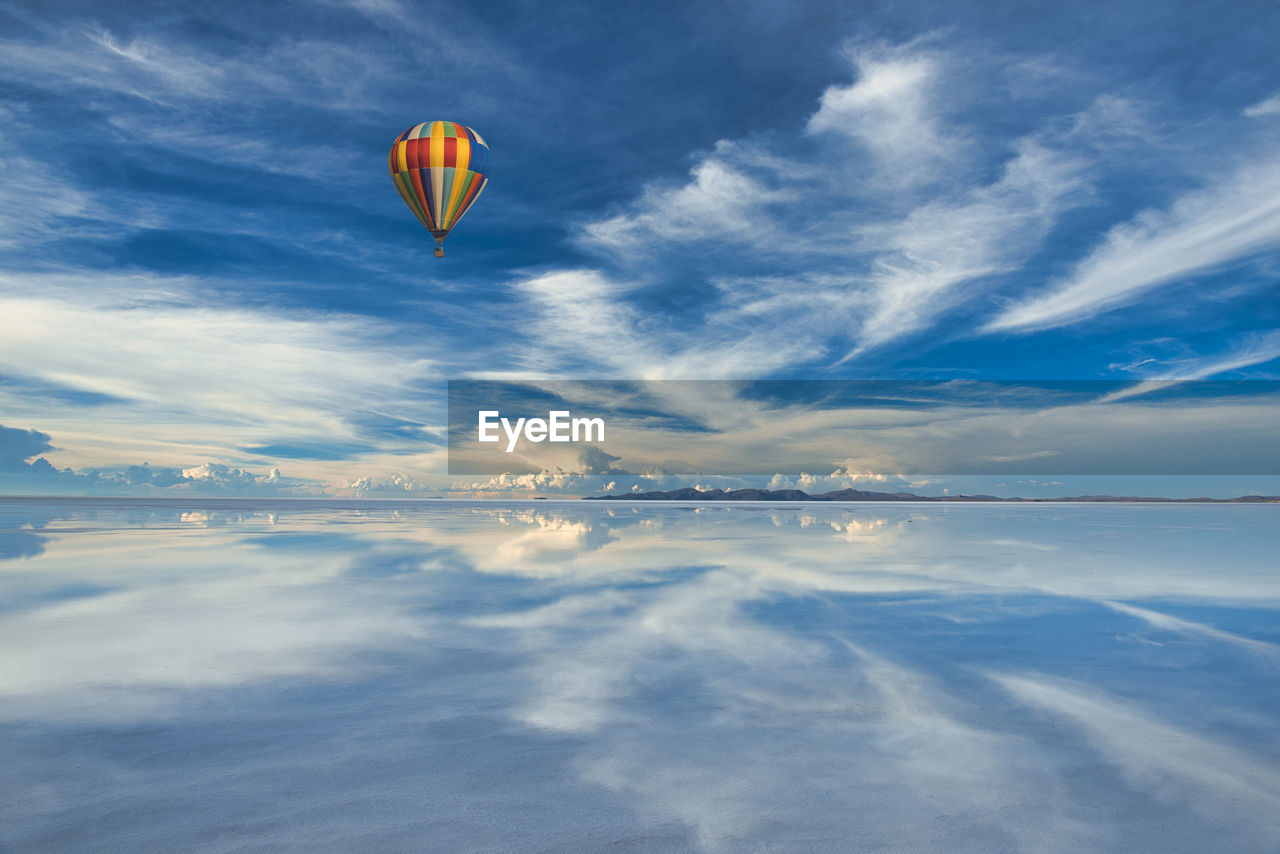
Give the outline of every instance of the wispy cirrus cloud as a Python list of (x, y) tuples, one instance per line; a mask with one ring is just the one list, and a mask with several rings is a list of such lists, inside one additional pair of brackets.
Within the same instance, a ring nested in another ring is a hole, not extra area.
[(1006, 162), (999, 180), (977, 188), (957, 203), (928, 203), (912, 211), (902, 222), (883, 228), (869, 228), (863, 240), (892, 248), (875, 258), (869, 283), (873, 308), (858, 331), (857, 345), (845, 358), (923, 328), (966, 295), (953, 293), (957, 286), (1019, 269), (1040, 245), (1061, 214), (1079, 201), (1089, 186), (1082, 161), (1030, 138), (1017, 142), (1015, 156)]
[[(37, 16), (25, 16), (31, 33), (4, 39), (0, 72), (17, 79), (127, 96), (153, 105), (183, 110), (227, 106), (243, 111), (258, 109), (271, 102), (354, 113), (378, 110), (400, 72), (394, 65), (376, 61), (383, 30), (370, 24), (392, 22), (398, 31), (412, 30), (414, 55), (435, 61), (483, 63), (490, 72), (518, 78), (512, 57), (461, 15), (446, 22), (387, 3), (377, 9), (353, 4), (345, 31), (319, 29), (301, 35), (283, 28), (272, 33), (240, 33), (254, 26), (251, 18), (229, 22), (232, 33), (255, 36), (211, 45), (164, 26), (142, 28), (142, 35), (128, 35), (90, 19), (56, 22)], [(343, 4), (334, 4), (334, 12), (342, 15)], [(193, 112), (194, 120), (210, 118)]]
[[(690, 342), (688, 330), (642, 311), (628, 298), (647, 283), (591, 269), (571, 269), (555, 271), (516, 281), (513, 286), (525, 300), (539, 345), (535, 354), (525, 357), (519, 368), (547, 373), (582, 370), (588, 365), (606, 369), (607, 375), (650, 379), (738, 377), (765, 374), (794, 362), (812, 342), (781, 329), (749, 329), (731, 312), (706, 317), (697, 340)], [(509, 375), (510, 371), (502, 371), (491, 375)]]
[(690, 172), (691, 180), (684, 185), (649, 187), (629, 211), (584, 226), (581, 242), (588, 246), (633, 254), (660, 246), (662, 241), (696, 242), (708, 240), (748, 242), (760, 239), (760, 221), (767, 219), (769, 206), (797, 200), (797, 191), (778, 187), (781, 163), (769, 162), (767, 169), (760, 169), (760, 160), (732, 143), (720, 141), (715, 154), (702, 159)]
[(1249, 117), (1255, 117), (1280, 115), (1280, 94), (1278, 94), (1256, 103), (1245, 109), (1244, 114)]
[[(98, 230), (92, 226), (86, 227), (83, 220), (102, 213), (91, 193), (87, 194), (66, 179), (50, 174), (46, 164), (20, 153), (0, 136), (0, 148), (7, 156), (0, 157), (0, 249), (12, 250), (26, 248), (69, 233), (83, 234)], [(8, 121), (17, 120), (12, 112), (0, 109), (0, 117)]]
[[(186, 423), (203, 425), (202, 452), (232, 453), (250, 437), (269, 442), (280, 436), (327, 434), (331, 440), (357, 438), (356, 428), (345, 417), (385, 408), (397, 397), (405, 410), (422, 406), (409, 389), (431, 368), (433, 354), (395, 350), (384, 343), (388, 325), (372, 319), (333, 313), (308, 317), (239, 307), (204, 305), (193, 292), (191, 280), (140, 275), (85, 279), (64, 275), (11, 274), (0, 278), (0, 372), (102, 397), (93, 424), (81, 424), (76, 401), (35, 399), (1, 388), (10, 422), (19, 418), (65, 437), (76, 463), (103, 451), (121, 455), (127, 448), (148, 447), (153, 461), (194, 464)], [(125, 434), (100, 429), (104, 423), (130, 424)], [(37, 362), (24, 357), (32, 351), (42, 354)]]
[[(958, 308), (969, 310), (1005, 277), (1021, 270), (1044, 245), (1065, 214), (1094, 200), (1096, 161), (1142, 126), (1133, 107), (1122, 99), (1103, 96), (1062, 116), (1051, 114), (1014, 139), (983, 139), (976, 125), (966, 124), (955, 102), (965, 102), (976, 72), (972, 63), (939, 46), (912, 43), (891, 48), (882, 45), (848, 50), (855, 81), (826, 88), (800, 137), (721, 142), (692, 169), (692, 180), (682, 185), (652, 185), (622, 213), (582, 225), (578, 244), (623, 264), (628, 276), (653, 279), (636, 269), (651, 256), (636, 251), (670, 244), (684, 256), (702, 247), (719, 261), (718, 298), (700, 305), (703, 332), (714, 339), (716, 327), (736, 327), (742, 336), (762, 339), (757, 350), (775, 349), (776, 329), (800, 340), (811, 364), (833, 355), (838, 363), (927, 329)], [(725, 252), (726, 245), (742, 246), (740, 256)], [(988, 66), (981, 73), (1000, 76)]]
[(1112, 392), (1098, 399), (1098, 403), (1109, 403), (1159, 391), (1182, 382), (1206, 379), (1260, 365), (1264, 365), (1280, 358), (1280, 329), (1264, 332), (1249, 333), (1232, 342), (1225, 352), (1204, 356), (1190, 352), (1182, 342), (1158, 342), (1167, 347), (1176, 343), (1180, 351), (1175, 358), (1158, 359), (1154, 357), (1141, 358), (1128, 365), (1118, 365), (1117, 368), (1146, 377), (1143, 381), (1127, 388)]
[(1211, 625), (1183, 619), (1130, 604), (1104, 600), (1103, 604), (1112, 609), (1140, 620), (1159, 630), (1194, 635), (1225, 643), (1262, 658), (1275, 666), (1280, 666), (1280, 645), (1246, 637), (1219, 629)]
[(916, 43), (891, 47), (886, 45), (852, 45), (845, 51), (857, 77), (851, 84), (829, 86), (821, 96), (817, 111), (810, 117), (805, 130), (812, 134), (832, 134), (852, 140), (877, 163), (871, 180), (894, 189), (935, 180), (940, 169), (963, 158), (968, 152), (964, 133), (946, 121), (947, 76), (952, 58)]
[(1113, 764), (1130, 785), (1166, 802), (1180, 803), (1195, 811), (1242, 822), (1249, 820), (1254, 843), (1268, 848), (1280, 834), (1280, 822), (1275, 819), (1280, 803), (1280, 774), (1245, 751), (1158, 719), (1141, 709), (1092, 689), (1032, 675), (991, 674), (991, 679), (1020, 701), (1065, 719), (1084, 733), (1104, 761)]
[[(696, 302), (682, 319), (686, 331), (693, 312), (702, 313), (694, 327), (714, 339), (716, 328), (738, 325), (765, 350), (775, 328), (803, 341), (808, 366), (847, 364), (880, 347), (941, 327), (965, 337), (959, 323), (977, 323), (967, 336), (1037, 331), (1088, 319), (1168, 283), (1257, 257), (1280, 241), (1277, 171), (1263, 144), (1243, 133), (1233, 174), (1222, 156), (1204, 159), (1202, 175), (1177, 149), (1186, 143), (1152, 106), (1118, 88), (1061, 105), (1010, 78), (1027, 72), (1027, 62), (1007, 57), (976, 58), (935, 35), (902, 44), (856, 43), (845, 51), (855, 79), (825, 88), (802, 134), (722, 141), (700, 159), (684, 185), (654, 184), (621, 213), (583, 224), (577, 243), (633, 271), (652, 260), (654, 247), (669, 245), (692, 266), (702, 264), (699, 250), (715, 259), (717, 296)], [(1069, 266), (1059, 245), (1082, 241), (1059, 230), (1080, 209), (1113, 209), (1119, 176), (1154, 163), (1205, 185), (1162, 210), (1153, 208), (1112, 227), (1104, 244), (1084, 249), (1073, 276), (1056, 278), (1047, 293), (1037, 293), (1043, 270)], [(974, 118), (974, 90), (994, 82), (1005, 96), (1029, 105), (1020, 136), (999, 136)], [(1060, 87), (1078, 86), (1087, 75), (1042, 62), (1036, 73)], [(616, 299), (634, 305), (654, 274), (643, 274)], [(1006, 305), (984, 321), (980, 310), (998, 298)]]
[(1110, 230), (1104, 242), (1078, 264), (1074, 273), (1048, 290), (1011, 305), (982, 328), (987, 332), (1026, 332), (1079, 322), (1133, 302), (1142, 293), (1226, 266), (1239, 264), (1280, 245), (1280, 160), (1265, 158), (1250, 163), (1206, 188), (1184, 195), (1166, 210), (1147, 210), (1133, 219)]

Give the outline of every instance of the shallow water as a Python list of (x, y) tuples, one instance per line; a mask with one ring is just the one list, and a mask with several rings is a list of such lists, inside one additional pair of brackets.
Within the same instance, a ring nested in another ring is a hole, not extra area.
[(1269, 851), (1280, 845), (1280, 507), (1209, 505), (641, 505), (568, 502), (365, 504), (346, 503), (0, 501), (0, 849), (15, 851), (1138, 851)]

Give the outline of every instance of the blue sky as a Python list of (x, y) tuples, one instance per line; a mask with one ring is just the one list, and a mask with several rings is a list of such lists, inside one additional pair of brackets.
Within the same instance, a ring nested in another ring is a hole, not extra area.
[[(377, 1), (309, 4), (44, 4), (0, 5), (0, 426), (2, 478), (57, 482), (35, 459), (74, 470), (49, 490), (79, 489), (92, 471), (149, 490), (412, 492), (445, 488), (444, 380), (468, 376), (687, 378), (1124, 379), (1280, 377), (1280, 60), (1280, 3), (1086, 3), (1065, 7), (1020, 3), (416, 4)], [(404, 127), (441, 117), (477, 128), (493, 148), (493, 180), (435, 261), (430, 238), (399, 200), (385, 171), (386, 149)], [(1280, 491), (1280, 486), (1237, 478), (1210, 484), (1216, 491)]]

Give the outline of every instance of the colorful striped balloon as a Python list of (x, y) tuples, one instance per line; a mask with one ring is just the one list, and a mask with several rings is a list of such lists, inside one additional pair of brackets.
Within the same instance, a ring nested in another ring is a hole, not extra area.
[(392, 180), (403, 200), (436, 240), (435, 257), (443, 257), (442, 241), (474, 202), (487, 183), (489, 171), (489, 148), (477, 132), (463, 125), (446, 120), (420, 123), (407, 130), (397, 138), (390, 151), (389, 166)]

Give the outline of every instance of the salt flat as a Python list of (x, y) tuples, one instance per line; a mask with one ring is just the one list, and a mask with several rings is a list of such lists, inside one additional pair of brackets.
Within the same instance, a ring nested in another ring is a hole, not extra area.
[(1280, 531), (1273, 505), (736, 505), (540, 503), (3, 500), (0, 507), (0, 845), (5, 851), (1206, 851), (1274, 851), (1280, 842)]

